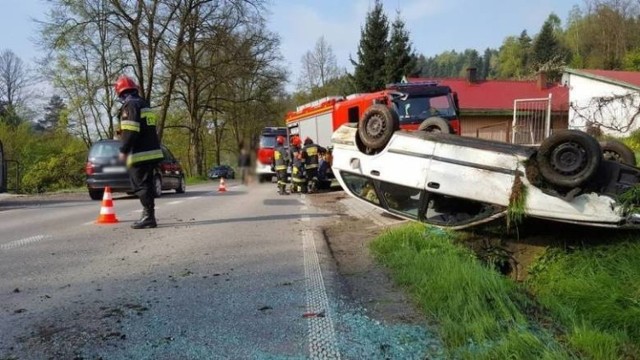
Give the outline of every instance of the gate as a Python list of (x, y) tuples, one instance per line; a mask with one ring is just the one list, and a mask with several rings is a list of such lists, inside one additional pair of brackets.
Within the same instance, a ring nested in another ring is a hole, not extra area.
[(518, 99), (514, 100), (513, 120), (512, 127), (511, 142), (515, 144), (532, 145), (538, 145), (546, 138), (550, 135), (551, 115), (551, 104), (552, 96), (550, 93), (548, 98), (526, 99)]

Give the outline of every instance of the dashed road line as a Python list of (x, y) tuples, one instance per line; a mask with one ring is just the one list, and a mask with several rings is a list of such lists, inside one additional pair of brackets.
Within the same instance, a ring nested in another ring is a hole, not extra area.
[(50, 235), (36, 235), (30, 237), (17, 240), (7, 243), (0, 245), (0, 250), (7, 250), (14, 249), (20, 247), (25, 246), (29, 244), (41, 241), (52, 238)]
[(178, 200), (176, 201), (172, 201), (165, 204), (170, 205), (172, 205), (179, 204), (185, 201), (181, 200)]

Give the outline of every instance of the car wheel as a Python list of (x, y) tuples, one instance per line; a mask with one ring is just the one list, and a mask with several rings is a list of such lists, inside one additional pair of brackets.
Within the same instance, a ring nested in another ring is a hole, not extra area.
[(157, 198), (161, 197), (162, 193), (162, 180), (160, 176), (156, 175), (154, 178), (153, 183), (154, 196)]
[(421, 123), (418, 129), (420, 131), (432, 132), (441, 133), (452, 133), (448, 122), (444, 119), (440, 117), (430, 117)]
[(590, 179), (596, 172), (600, 164), (603, 157), (601, 148), (596, 139), (581, 131), (573, 130), (566, 130), (554, 134), (544, 140), (538, 150), (537, 157), (540, 173), (546, 181), (554, 185), (569, 188), (578, 187)]
[(358, 124), (358, 136), (365, 147), (369, 149), (369, 152), (377, 152), (383, 149), (387, 144), (395, 131), (399, 129), (399, 118), (396, 112), (390, 109), (386, 105), (380, 104), (373, 104), (365, 111)]
[(634, 152), (627, 146), (623, 143), (619, 141), (615, 140), (606, 140), (608, 141), (599, 142), (603, 152), (603, 158), (606, 160), (611, 160), (633, 166), (636, 166), (636, 158)]
[(104, 190), (102, 189), (98, 190), (89, 190), (89, 195), (92, 200), (100, 200), (103, 198), (104, 194)]
[(179, 180), (179, 184), (178, 188), (175, 189), (176, 193), (185, 193), (186, 189), (186, 183), (183, 175)]

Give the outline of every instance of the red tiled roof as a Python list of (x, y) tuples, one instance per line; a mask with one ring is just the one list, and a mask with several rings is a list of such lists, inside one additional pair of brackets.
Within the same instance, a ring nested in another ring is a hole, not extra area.
[(636, 87), (640, 87), (640, 72), (630, 71), (601, 70), (589, 69), (582, 69), (575, 71), (593, 75), (614, 80), (621, 82), (627, 83)]
[(568, 111), (568, 98), (569, 90), (565, 86), (553, 85), (545, 89), (540, 89), (535, 80), (531, 81), (487, 80), (470, 83), (465, 79), (437, 78), (409, 78), (408, 82), (436, 81), (441, 85), (447, 85), (454, 91), (458, 93), (459, 101), (461, 110), (491, 111), (513, 111), (513, 103), (515, 99), (548, 98), (549, 94), (552, 93), (552, 111)]

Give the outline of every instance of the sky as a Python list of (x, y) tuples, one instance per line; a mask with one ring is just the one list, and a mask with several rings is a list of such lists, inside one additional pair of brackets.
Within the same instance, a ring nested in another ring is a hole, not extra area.
[[(539, 30), (550, 13), (554, 12), (564, 23), (573, 5), (584, 6), (583, 0), (382, 0), (383, 7), (391, 23), (398, 12), (404, 20), (415, 51), (428, 57), (450, 50), (463, 51), (468, 48), (477, 49), (481, 55), (486, 47), (499, 48), (506, 36), (518, 36), (524, 29), (533, 37)], [(339, 66), (351, 71), (350, 56), (357, 60), (357, 48), (367, 12), (373, 7), (375, 0), (268, 0), (268, 27), (281, 38), (281, 50), (286, 66), (290, 73), (290, 84), (286, 89), (291, 90), (299, 76), (301, 59), (304, 53), (312, 49), (322, 35), (334, 51)], [(24, 61), (30, 64), (37, 58), (43, 56), (33, 41), (37, 36), (37, 25), (33, 19), (43, 20), (47, 9), (46, 0), (0, 0), (2, 7), (0, 14), (0, 50), (10, 49)]]

